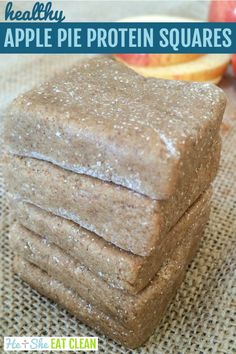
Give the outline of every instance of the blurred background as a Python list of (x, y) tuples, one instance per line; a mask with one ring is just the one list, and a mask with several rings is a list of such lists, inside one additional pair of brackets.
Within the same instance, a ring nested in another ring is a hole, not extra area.
[[(234, 12), (236, 17), (236, 0), (232, 1), (230, 0), (212, 1), (205, 0), (201, 1), (193, 0), (163, 0), (147, 1), (127, 0), (92, 1), (88, 0), (84, 1), (53, 1), (53, 9), (63, 10), (67, 21), (115, 21), (127, 18), (130, 20), (139, 21), (142, 15), (142, 21), (160, 21), (163, 15), (167, 16), (167, 20), (173, 21), (173, 16), (180, 18), (180, 20), (195, 20), (228, 21), (230, 14)], [(226, 71), (231, 72), (228, 67), (231, 60), (231, 56), (214, 54), (209, 55), (165, 54), (161, 55), (155, 54), (143, 54), (139, 55), (118, 55), (114, 57), (144, 76), (158, 77), (168, 79), (173, 79), (197, 81), (205, 81), (217, 84), (222, 81), (222, 78)], [(1, 87), (0, 96), (0, 104), (2, 109), (7, 106), (12, 99), (20, 93), (51, 77), (64, 68), (85, 57), (84, 55), (0, 55), (0, 83)], [(14, 9), (21, 10), (31, 10), (35, 1), (24, 1), (14, 0), (13, 5)], [(4, 13), (7, 1), (0, 1), (0, 21), (4, 21)]]

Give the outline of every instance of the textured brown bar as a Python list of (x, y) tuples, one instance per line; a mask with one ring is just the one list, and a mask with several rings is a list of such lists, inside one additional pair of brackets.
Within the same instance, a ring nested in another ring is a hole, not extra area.
[(29, 158), (9, 157), (5, 159), (6, 169), (5, 173), (9, 191), (14, 197), (18, 197), (53, 213), (67, 218), (102, 237), (120, 248), (142, 256), (147, 256), (159, 246), (163, 238), (171, 228), (194, 202), (202, 192), (206, 190), (216, 174), (218, 167), (220, 155), (220, 140), (216, 139), (213, 145), (208, 149), (197, 170), (192, 170), (190, 174), (183, 179), (181, 188), (168, 200), (156, 201), (122, 187), (90, 177), (65, 170), (47, 162)]
[(218, 133), (225, 106), (225, 96), (222, 90), (211, 84), (161, 80), (143, 78), (121, 64), (108, 58), (101, 57), (80, 63), (51, 81), (17, 98), (10, 107), (5, 124), (5, 141), (13, 153), (47, 160), (73, 171), (89, 175), (124, 186), (155, 199), (165, 199), (174, 194), (183, 181), (192, 171), (197, 169), (206, 152)]
[[(165, 283), (171, 281), (171, 277), (168, 273), (168, 267), (165, 263), (163, 266), (146, 288), (136, 295), (130, 295), (121, 290), (111, 287), (99, 277), (98, 277), (82, 264), (78, 263), (65, 252), (55, 245), (46, 241), (46, 239), (35, 234), (20, 225), (17, 223), (12, 227), (10, 238), (12, 247), (17, 254), (45, 271), (51, 276), (71, 288), (75, 290), (78, 295), (102, 311), (114, 318), (125, 327), (135, 330), (151, 321), (157, 306), (161, 301), (163, 288)], [(181, 243), (178, 247), (183, 255), (185, 250), (187, 251), (189, 244), (195, 243), (203, 232), (206, 222), (202, 224), (199, 224), (194, 233), (189, 235), (188, 239)], [(174, 265), (176, 261), (176, 254), (179, 255), (177, 250), (169, 260), (170, 264)]]
[[(153, 301), (143, 304), (145, 311), (150, 312), (150, 318), (145, 325), (140, 317), (140, 324), (135, 330), (129, 329), (120, 324), (111, 317), (104, 314), (104, 313), (81, 298), (73, 291), (68, 289), (61, 283), (55, 280), (37, 267), (18, 257), (15, 260), (15, 270), (20, 276), (25, 281), (42, 294), (63, 306), (71, 313), (76, 316), (85, 323), (124, 345), (131, 348), (137, 347), (144, 343), (153, 332), (165, 313), (166, 309), (176, 292), (184, 277), (187, 264), (191, 261), (196, 251), (201, 235), (198, 238), (192, 239), (190, 243), (186, 243), (183, 247), (178, 247), (175, 257), (165, 266), (159, 274), (158, 285), (158, 291), (156, 288)], [(154, 287), (152, 283), (149, 288), (152, 293)], [(137, 303), (138, 308), (141, 303)]]
[(76, 224), (70, 221), (47, 212), (31, 204), (20, 202), (14, 203), (13, 206), (17, 220), (28, 229), (43, 237), (46, 237), (49, 242), (53, 242), (77, 261), (85, 266), (98, 276), (102, 277), (106, 281), (115, 288), (119, 288), (125, 290), (130, 293), (135, 294), (145, 287), (149, 281), (153, 278), (162, 265), (176, 249), (179, 243), (190, 238), (195, 233), (197, 229), (207, 221), (210, 207), (211, 187), (189, 208), (178, 222), (163, 239), (159, 247), (150, 256), (146, 257), (138, 256), (115, 247), (101, 238)]

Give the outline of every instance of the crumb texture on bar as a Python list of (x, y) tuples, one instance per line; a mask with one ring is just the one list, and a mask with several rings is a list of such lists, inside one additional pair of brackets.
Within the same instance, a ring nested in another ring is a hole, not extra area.
[[(167, 308), (179, 287), (185, 275), (186, 267), (195, 255), (197, 249), (202, 235), (200, 234), (195, 238), (190, 240), (183, 247), (179, 247), (174, 257), (161, 271), (157, 276), (157, 281), (150, 284), (146, 291), (148, 299), (144, 300), (143, 308), (148, 310), (149, 316), (148, 321), (142, 324), (142, 319), (136, 318), (138, 322), (134, 328), (121, 324), (111, 316), (109, 316), (82, 298), (74, 291), (66, 287), (63, 282), (58, 281), (36, 266), (24, 259), (18, 256), (15, 257), (14, 270), (24, 280), (43, 295), (48, 297), (64, 307), (71, 313), (88, 325), (100, 331), (116, 341), (130, 348), (136, 348), (145, 342), (151, 335), (162, 318)], [(135, 303), (136, 310), (141, 307), (140, 300)]]
[(26, 228), (55, 244), (77, 261), (85, 266), (98, 276), (104, 280), (114, 288), (121, 289), (131, 294), (135, 294), (142, 290), (155, 275), (166, 260), (175, 252), (177, 245), (189, 238), (196, 233), (200, 225), (205, 225), (209, 215), (210, 205), (210, 201), (212, 192), (210, 188), (189, 208), (178, 222), (169, 232), (163, 240), (158, 248), (147, 257), (138, 256), (114, 246), (95, 234), (68, 220), (43, 210), (31, 204), (13, 200), (12, 207), (18, 221)]
[(53, 80), (34, 89), (16, 99), (7, 112), (5, 120), (5, 140), (12, 152), (21, 155), (44, 159), (76, 172), (89, 175), (121, 185), (155, 199), (165, 199), (170, 197), (191, 168), (196, 168), (202, 153), (212, 142), (218, 132), (225, 105), (225, 96), (222, 90), (210, 84), (183, 82), (143, 78), (121, 64), (109, 58), (99, 57), (79, 63)]
[(210, 148), (197, 170), (194, 170), (183, 179), (181, 187), (170, 199), (158, 201), (149, 198), (125, 188), (84, 175), (77, 174), (60, 168), (47, 162), (29, 158), (22, 158), (14, 156), (6, 156), (4, 161), (6, 165), (5, 172), (5, 178), (9, 192), (13, 197), (31, 203), (57, 215), (71, 220), (89, 230), (120, 248), (138, 255), (147, 256), (155, 249), (159, 247), (161, 241), (185, 212), (209, 186), (216, 174), (219, 165), (220, 149), (220, 144), (218, 140), (215, 145)]

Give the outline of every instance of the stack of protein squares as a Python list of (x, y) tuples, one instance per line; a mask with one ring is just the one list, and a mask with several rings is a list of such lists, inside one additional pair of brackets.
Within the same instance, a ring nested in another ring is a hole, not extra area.
[(212, 181), (218, 169), (221, 145), (219, 131), (225, 105), (225, 97), (222, 91), (214, 85), (152, 79), (145, 79), (111, 58), (99, 57), (82, 62), (48, 82), (17, 98), (12, 104), (7, 114), (5, 124), (5, 140), (8, 147), (8, 154), (5, 158), (5, 175), (12, 207), (15, 213), (17, 222), (12, 226), (10, 238), (15, 254), (15, 270), (20, 277), (41, 293), (66, 308), (83, 322), (128, 347), (134, 348), (142, 344), (152, 334), (181, 283), (187, 266), (193, 257), (201, 239), (209, 214)]

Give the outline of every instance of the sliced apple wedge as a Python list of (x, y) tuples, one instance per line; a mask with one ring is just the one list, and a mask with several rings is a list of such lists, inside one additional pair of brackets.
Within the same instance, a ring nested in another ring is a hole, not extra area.
[[(217, 83), (220, 81), (230, 61), (230, 55), (226, 54), (209, 54), (205, 55), (193, 54), (177, 54), (121, 54), (115, 55), (116, 59), (122, 62), (140, 74), (146, 77), (152, 77), (168, 79), (172, 79), (192, 81), (205, 81)], [(201, 22), (202, 21), (186, 18), (167, 16), (157, 16), (145, 16), (126, 18), (119, 21), (120, 22), (197, 22)]]
[(195, 81), (209, 81), (214, 79), (223, 75), (231, 59), (230, 55), (226, 54), (208, 54), (201, 57), (195, 60), (185, 63), (173, 65), (165, 67), (150, 67), (127, 65), (134, 70), (138, 73), (146, 77), (152, 77), (159, 78), (180, 80)]
[(223, 76), (219, 76), (211, 80), (208, 80), (207, 82), (215, 84), (217, 84), (222, 80)]
[[(128, 64), (128, 65), (153, 67), (158, 66), (164, 66), (176, 64), (190, 61), (199, 58), (203, 54), (114, 54), (115, 58), (124, 62)], [(117, 22), (196, 22), (196, 20), (186, 18), (165, 16), (154, 16), (156, 15), (150, 16), (143, 16), (126, 18)]]
[(116, 59), (126, 63), (130, 65), (137, 66), (155, 67), (158, 66), (165, 66), (186, 62), (191, 61), (196, 59), (202, 56), (202, 54), (113, 54)]

